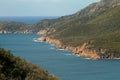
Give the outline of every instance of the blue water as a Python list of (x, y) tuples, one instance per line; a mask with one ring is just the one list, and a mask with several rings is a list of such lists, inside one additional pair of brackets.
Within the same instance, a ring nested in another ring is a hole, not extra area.
[(67, 51), (57, 50), (54, 45), (47, 44), (44, 42), (40, 43), (34, 42), (33, 38), (38, 38), (39, 36), (40, 35), (32, 34), (1, 34), (0, 37), (0, 47), (2, 47), (8, 50), (10, 50), (15, 54), (13, 55), (19, 56), (22, 58), (26, 59), (28, 61), (38, 65), (48, 70), (48, 71), (56, 76), (57, 76), (62, 80), (120, 80), (120, 60), (94, 60), (86, 59), (72, 55), (71, 56), (71, 52)]
[(17, 16), (12, 17), (14, 16), (9, 17), (11, 16), (7, 17), (0, 17), (0, 21), (9, 21), (22, 22), (27, 24), (31, 24), (41, 21), (39, 20), (47, 19), (51, 19), (58, 18), (55, 16), (35, 16), (37, 17), (33, 16), (24, 16), (26, 17), (22, 16), (23, 17)]

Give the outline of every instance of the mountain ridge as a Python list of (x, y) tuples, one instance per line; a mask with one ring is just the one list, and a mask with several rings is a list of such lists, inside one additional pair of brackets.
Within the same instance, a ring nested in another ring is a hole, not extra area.
[[(83, 57), (89, 57), (94, 58), (92, 53), (94, 53), (94, 55), (95, 57), (97, 53), (97, 58), (101, 59), (110, 58), (119, 58), (120, 56), (120, 40), (119, 35), (120, 29), (120, 25), (119, 21), (120, 21), (119, 17), (120, 7), (120, 1), (118, 0), (101, 0), (100, 2), (94, 3), (78, 12), (72, 15), (63, 17), (61, 18), (64, 20), (58, 21), (52, 24), (50, 29), (46, 32), (47, 37), (52, 38), (50, 39), (55, 39), (59, 40), (62, 44), (56, 46), (63, 46), (60, 48), (65, 48), (69, 46), (74, 47), (73, 49), (70, 48), (71, 51), (76, 54), (76, 53), (82, 56), (85, 55), (87, 55)], [(86, 44), (86, 46), (82, 50), (81, 52), (81, 48), (84, 44)], [(52, 42), (55, 40), (51, 41), (50, 40), (50, 44)], [(84, 13), (85, 11), (86, 13), (86, 14)], [(77, 14), (79, 13), (80, 15)], [(92, 54), (91, 56), (89, 55)], [(80, 47), (78, 46), (82, 46)], [(77, 48), (78, 47), (80, 48)]]

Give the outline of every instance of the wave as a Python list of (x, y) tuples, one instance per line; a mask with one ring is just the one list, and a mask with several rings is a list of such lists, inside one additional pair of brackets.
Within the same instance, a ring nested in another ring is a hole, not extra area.
[(105, 60), (120, 60), (120, 58), (110, 58), (112, 59), (109, 58)]
[(83, 58), (89, 60), (91, 59), (89, 58)]
[(39, 40), (38, 39), (38, 38), (33, 38), (33, 41), (36, 42), (43, 42)]
[[(75, 55), (77, 57), (82, 57), (78, 54), (72, 54)], [(84, 58), (82, 59), (90, 60), (92, 58)]]
[(77, 57), (80, 57), (80, 55), (78, 54), (73, 54)]
[(65, 51), (65, 49), (57, 49), (55, 50), (60, 50)]
[[(77, 57), (82, 57), (78, 54), (72, 54), (75, 55)], [(82, 59), (90, 60), (90, 58), (84, 58)]]
[(112, 59), (120, 60), (120, 58), (114, 58)]

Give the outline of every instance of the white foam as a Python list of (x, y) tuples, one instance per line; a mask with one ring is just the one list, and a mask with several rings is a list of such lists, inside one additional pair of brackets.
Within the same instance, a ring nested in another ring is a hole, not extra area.
[(43, 42), (37, 39), (39, 38), (33, 38), (34, 42)]
[(119, 60), (120, 60), (120, 58), (114, 58), (112, 59)]
[(56, 49), (59, 50), (65, 51), (65, 49)]
[(80, 55), (78, 54), (74, 54), (75, 56), (80, 57)]
[(83, 58), (89, 60), (91, 58)]

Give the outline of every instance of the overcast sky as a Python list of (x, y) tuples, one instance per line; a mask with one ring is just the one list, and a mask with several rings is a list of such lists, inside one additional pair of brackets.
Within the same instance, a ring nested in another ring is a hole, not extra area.
[(101, 1), (99, 0), (0, 0), (0, 16), (61, 16), (75, 13), (77, 11), (91, 3)]

